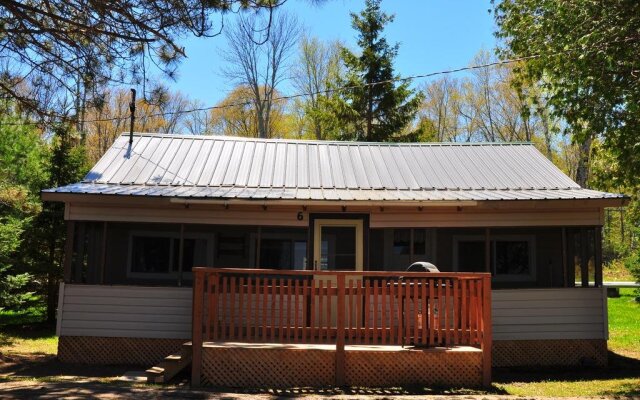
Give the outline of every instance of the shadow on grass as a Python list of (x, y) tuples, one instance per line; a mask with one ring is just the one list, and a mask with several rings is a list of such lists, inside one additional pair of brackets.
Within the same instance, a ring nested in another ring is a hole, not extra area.
[(495, 386), (488, 388), (464, 388), (409, 386), (401, 387), (378, 388), (362, 387), (343, 387), (314, 388), (310, 387), (290, 388), (248, 388), (240, 389), (236, 388), (218, 387), (206, 388), (209, 390), (220, 393), (231, 393), (247, 395), (269, 395), (279, 398), (290, 398), (312, 396), (371, 396), (385, 398), (395, 396), (403, 396), (407, 395), (416, 396), (451, 395), (466, 396), (483, 395), (504, 395), (508, 393), (504, 390)]
[(20, 324), (0, 324), (0, 348), (12, 346), (17, 339), (33, 339), (33, 340), (49, 338), (55, 336), (55, 323), (39, 322), (38, 323)]
[[(609, 351), (608, 357), (609, 363), (608, 367), (565, 367), (509, 368), (494, 368), (493, 382), (496, 384), (510, 384), (514, 382), (532, 383), (537, 382), (581, 382), (618, 379), (633, 378), (640, 379), (640, 360), (635, 358), (628, 357)], [(635, 384), (629, 384), (627, 385), (622, 385), (613, 392), (601, 393), (605, 395), (634, 396), (640, 395), (640, 388)]]

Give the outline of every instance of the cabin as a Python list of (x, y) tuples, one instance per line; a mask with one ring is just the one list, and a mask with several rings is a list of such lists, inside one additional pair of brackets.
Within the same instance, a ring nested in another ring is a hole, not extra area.
[[(148, 134), (121, 135), (81, 182), (43, 191), (42, 200), (64, 202), (67, 234), (64, 282), (60, 285), (57, 328), (59, 359), (66, 362), (157, 365), (155, 372), (169, 379), (167, 362), (174, 360), (192, 367), (192, 385), (241, 386), (299, 386), (362, 385), (367, 387), (411, 384), (488, 385), (492, 367), (607, 364), (607, 296), (602, 284), (601, 233), (605, 208), (626, 205), (629, 197), (582, 188), (565, 175), (530, 143), (366, 143)], [(424, 261), (435, 265), (439, 272), (406, 272), (411, 263)]]

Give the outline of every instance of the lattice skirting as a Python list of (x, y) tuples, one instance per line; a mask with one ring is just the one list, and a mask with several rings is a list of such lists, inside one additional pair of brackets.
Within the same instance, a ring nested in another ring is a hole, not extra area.
[(129, 338), (111, 337), (69, 336), (60, 336), (58, 344), (58, 357), (61, 362), (92, 364), (118, 364), (137, 365), (149, 367), (163, 360), (166, 356), (179, 350), (186, 340), (182, 339)]
[[(330, 387), (335, 385), (335, 351), (326, 349), (246, 348), (229, 346), (229, 347), (203, 347), (202, 385), (234, 387)], [(365, 351), (347, 350), (345, 357), (345, 383), (349, 386), (384, 387), (412, 385), (440, 385), (473, 387), (482, 385), (482, 351), (473, 349), (469, 351), (454, 350), (450, 351), (438, 350)]]
[(594, 366), (606, 366), (608, 357), (606, 340), (569, 339), (565, 340), (521, 340), (493, 341), (492, 363), (494, 367), (535, 366), (575, 366), (579, 365)]
[(475, 387), (482, 385), (482, 351), (460, 351), (428, 350), (424, 351), (416, 350), (417, 351), (389, 352), (382, 351), (378, 352), (351, 351), (346, 353), (346, 381), (349, 386), (385, 387), (413, 385)]

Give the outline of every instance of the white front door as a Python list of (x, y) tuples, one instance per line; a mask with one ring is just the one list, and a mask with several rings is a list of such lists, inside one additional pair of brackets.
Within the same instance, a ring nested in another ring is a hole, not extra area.
[(363, 221), (360, 219), (316, 219), (314, 225), (314, 249), (313, 253), (314, 257), (313, 269), (317, 271), (363, 271)]

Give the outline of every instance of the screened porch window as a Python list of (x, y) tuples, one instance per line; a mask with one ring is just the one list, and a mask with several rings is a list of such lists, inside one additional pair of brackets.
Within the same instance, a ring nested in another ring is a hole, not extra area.
[(199, 265), (203, 266), (207, 264), (207, 239), (191, 237), (183, 239), (182, 267), (180, 264), (180, 240), (178, 234), (172, 234), (132, 233), (130, 240), (129, 274), (133, 277), (173, 277), (178, 275), (181, 267), (184, 274), (190, 273), (192, 268)]
[[(490, 270), (495, 281), (535, 281), (535, 241), (533, 236), (527, 235), (502, 235), (490, 237)], [(457, 271), (466, 272), (485, 272), (485, 241), (483, 236), (460, 236), (454, 238), (454, 263)]]

